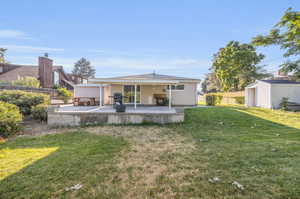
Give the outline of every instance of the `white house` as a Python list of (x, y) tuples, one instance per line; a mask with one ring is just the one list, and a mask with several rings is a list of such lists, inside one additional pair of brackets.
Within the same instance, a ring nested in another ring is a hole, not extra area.
[(287, 80), (257, 80), (256, 82), (246, 87), (245, 92), (245, 102), (246, 106), (253, 107), (261, 107), (265, 108), (276, 109), (280, 108), (280, 104), (282, 100), (283, 97), (289, 98), (287, 99), (291, 102), (293, 102), (300, 103), (300, 82), (298, 82)]
[(150, 73), (151, 74), (135, 75), (107, 78), (95, 78), (89, 79), (88, 84), (75, 85), (74, 90), (74, 98), (95, 98), (96, 104), (105, 105), (112, 104), (112, 96), (116, 93), (122, 93), (126, 98), (123, 99), (125, 104), (131, 104), (135, 107), (138, 105), (156, 105), (159, 99), (168, 99), (168, 106), (171, 107), (171, 105), (180, 106), (192, 106), (197, 105), (197, 86), (201, 81), (198, 79), (180, 77)]

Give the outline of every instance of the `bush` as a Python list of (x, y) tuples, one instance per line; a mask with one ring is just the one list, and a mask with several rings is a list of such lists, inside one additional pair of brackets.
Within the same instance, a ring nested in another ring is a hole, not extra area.
[(281, 110), (288, 111), (289, 110), (288, 107), (288, 99), (290, 98), (284, 97), (283, 97), (281, 101), (280, 106)]
[(41, 104), (39, 105), (38, 105), (32, 108), (32, 112), (31, 114), (33, 118), (33, 119), (41, 121), (47, 121), (47, 106), (42, 104)]
[(36, 106), (40, 104), (49, 104), (50, 100), (50, 98), (48, 95), (37, 93), (33, 93), (24, 91), (12, 90), (3, 90), (5, 91), (0, 91), (0, 101), (3, 101), (18, 106), (20, 110), (23, 115), (29, 115), (31, 112), (32, 107)]
[(217, 104), (221, 104), (223, 97), (222, 95), (211, 94), (207, 94), (205, 97), (206, 103), (206, 105), (211, 106), (215, 106)]
[(216, 99), (216, 104), (221, 104), (223, 97), (222, 95), (215, 95)]
[(0, 101), (0, 137), (7, 137), (14, 134), (20, 130), (19, 122), (23, 121), (22, 120), (22, 116), (20, 113), (19, 108), (15, 105)]
[(205, 97), (205, 101), (207, 106), (215, 106), (216, 102), (215, 97), (215, 95), (206, 95)]
[(37, 78), (31, 77), (24, 77), (19, 80), (16, 80), (12, 82), (12, 85), (18, 86), (22, 86), (35, 88), (39, 88), (40, 86), (40, 82)]
[(240, 96), (238, 97), (234, 97), (236, 103), (239, 104), (245, 104), (245, 97), (244, 96)]
[(65, 104), (69, 102), (68, 101), (72, 98), (72, 92), (69, 91), (65, 88), (59, 88), (58, 90), (57, 88), (58, 96), (62, 98)]

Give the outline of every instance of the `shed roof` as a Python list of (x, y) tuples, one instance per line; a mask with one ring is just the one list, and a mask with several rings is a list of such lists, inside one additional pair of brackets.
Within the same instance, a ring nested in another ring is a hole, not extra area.
[(289, 80), (259, 80), (270, 84), (300, 84), (300, 82), (293, 81)]

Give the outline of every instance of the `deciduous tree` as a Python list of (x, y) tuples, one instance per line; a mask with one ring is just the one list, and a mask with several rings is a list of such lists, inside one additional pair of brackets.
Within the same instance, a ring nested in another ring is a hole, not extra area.
[(282, 17), (278, 24), (275, 25), (273, 29), (271, 29), (268, 35), (259, 35), (254, 38), (253, 39), (252, 43), (257, 46), (279, 45), (281, 49), (285, 49), (286, 51), (283, 56), (292, 59), (287, 61), (281, 65), (283, 71), (289, 72), (293, 72), (296, 77), (300, 80), (300, 56), (299, 58), (300, 52), (300, 11), (293, 11), (290, 7)]
[(252, 82), (256, 79), (268, 75), (263, 73), (262, 68), (258, 66), (258, 65), (264, 57), (264, 55), (257, 53), (255, 47), (250, 44), (241, 44), (236, 41), (230, 41), (224, 48), (220, 48), (218, 52), (214, 55), (213, 62), (212, 70), (216, 75), (221, 84), (222, 90), (227, 91), (231, 91), (229, 90), (235, 91), (244, 89), (246, 85)]

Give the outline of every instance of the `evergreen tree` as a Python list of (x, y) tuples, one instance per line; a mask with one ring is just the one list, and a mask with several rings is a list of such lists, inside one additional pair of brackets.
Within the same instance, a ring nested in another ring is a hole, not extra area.
[(0, 63), (6, 63), (5, 58), (5, 53), (7, 49), (3, 48), (0, 48)]
[(90, 61), (84, 58), (82, 58), (74, 64), (74, 70), (73, 68), (72, 74), (76, 75), (84, 79), (88, 79), (88, 78), (96, 76), (95, 75), (95, 70), (91, 65)]

